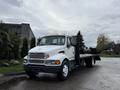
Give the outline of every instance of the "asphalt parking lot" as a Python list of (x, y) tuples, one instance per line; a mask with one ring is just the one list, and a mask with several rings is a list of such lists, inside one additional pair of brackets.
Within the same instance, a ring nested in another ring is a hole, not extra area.
[(62, 82), (58, 80), (54, 74), (48, 74), (40, 73), (39, 78), (40, 79), (30, 79), (26, 77), (25, 79), (21, 80), (15, 80), (11, 82), (7, 83), (4, 84), (0, 86), (0, 90), (120, 90), (120, 58), (102, 58), (102, 61), (96, 63), (96, 65), (92, 68), (88, 68), (84, 67), (78, 68), (72, 71), (70, 78), (67, 80)]

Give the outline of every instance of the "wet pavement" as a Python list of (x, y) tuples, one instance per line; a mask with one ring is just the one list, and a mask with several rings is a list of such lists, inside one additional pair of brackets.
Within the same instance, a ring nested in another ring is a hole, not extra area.
[(42, 73), (39, 75), (39, 79), (30, 79), (26, 77), (25, 79), (21, 80), (15, 80), (11, 82), (7, 83), (4, 84), (0, 86), (0, 90), (120, 90), (120, 58), (102, 58), (102, 61), (96, 63), (96, 65), (92, 68), (88, 68), (84, 67), (75, 69), (77, 70), (72, 71), (70, 78), (67, 80), (62, 82), (58, 80), (54, 74), (46, 74)]

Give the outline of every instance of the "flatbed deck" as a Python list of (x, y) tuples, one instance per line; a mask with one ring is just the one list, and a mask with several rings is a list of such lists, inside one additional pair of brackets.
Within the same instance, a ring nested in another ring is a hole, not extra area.
[(80, 54), (80, 58), (84, 58), (91, 57), (98, 56), (98, 54)]

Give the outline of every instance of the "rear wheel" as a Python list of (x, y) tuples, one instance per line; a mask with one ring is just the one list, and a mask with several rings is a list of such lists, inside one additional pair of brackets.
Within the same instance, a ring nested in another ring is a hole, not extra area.
[(86, 63), (86, 67), (93, 67), (93, 63), (92, 58), (90, 58), (86, 60), (85, 63)]
[(39, 73), (34, 72), (26, 71), (26, 74), (31, 78), (36, 78), (36, 75)]
[(64, 61), (61, 67), (60, 71), (57, 75), (59, 79), (63, 81), (64, 80), (66, 80), (69, 76), (70, 72), (69, 71), (69, 63), (66, 61)]

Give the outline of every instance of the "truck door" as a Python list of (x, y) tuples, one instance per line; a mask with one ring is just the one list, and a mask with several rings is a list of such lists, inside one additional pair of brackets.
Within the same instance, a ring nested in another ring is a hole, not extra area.
[(70, 60), (74, 60), (74, 56), (75, 52), (74, 53), (74, 48), (71, 44), (70, 37), (67, 37), (67, 39), (66, 50), (65, 51), (67, 52), (65, 52), (69, 59)]

